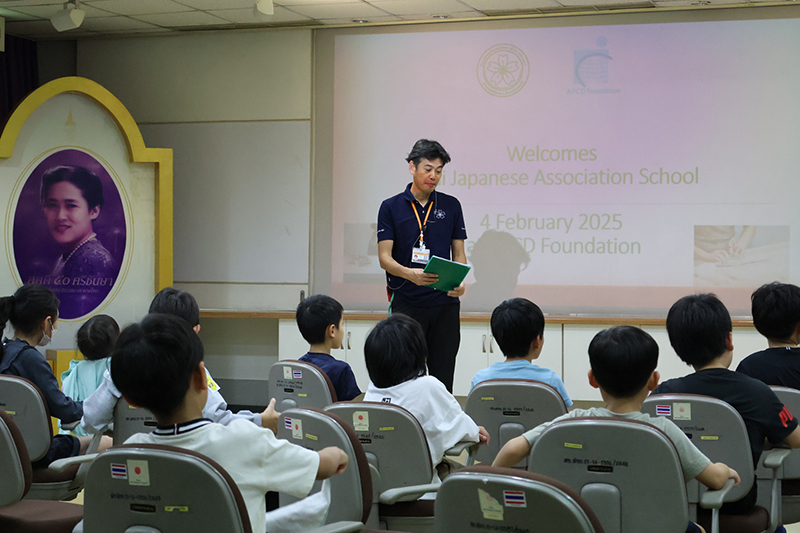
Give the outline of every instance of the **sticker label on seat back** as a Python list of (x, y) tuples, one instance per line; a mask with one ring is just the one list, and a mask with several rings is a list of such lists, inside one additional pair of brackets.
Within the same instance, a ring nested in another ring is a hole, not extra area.
[(504, 512), (503, 506), (487, 492), (479, 488), (477, 489), (480, 507), (484, 519), (502, 521)]
[(353, 428), (355, 432), (369, 431), (369, 413), (366, 411), (355, 411), (353, 414)]
[(148, 461), (144, 460), (128, 460), (127, 463), (129, 485), (136, 486), (150, 486), (150, 482)]

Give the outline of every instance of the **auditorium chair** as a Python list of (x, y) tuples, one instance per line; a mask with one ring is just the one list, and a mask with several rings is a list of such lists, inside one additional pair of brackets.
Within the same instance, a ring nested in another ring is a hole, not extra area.
[[(24, 438), (30, 460), (34, 462), (44, 457), (50, 447), (53, 436), (53, 428), (46, 401), (36, 385), (26, 379), (14, 376), (0, 375), (0, 407), (11, 416)], [(31, 487), (26, 497), (31, 499), (58, 500), (72, 500), (82, 489), (88, 466), (83, 467), (74, 466), (68, 469), (58, 472), (48, 468), (34, 468)], [(95, 445), (100, 442), (98, 435)]]
[(269, 374), (269, 395), (276, 400), (275, 410), (280, 412), (297, 407), (311, 407), (321, 409), (337, 401), (336, 393), (332, 383), (326, 373), (315, 365), (294, 360), (281, 360), (271, 366)]
[[(684, 532), (690, 519), (686, 489), (680, 460), (672, 442), (661, 430), (647, 423), (629, 420), (606, 418), (570, 418), (553, 423), (535, 441), (529, 456), (528, 470), (557, 479), (579, 493), (593, 509), (606, 533), (642, 532), (655, 533)], [(705, 493), (702, 504), (714, 508), (715, 520), (724, 495), (733, 485), (733, 480), (728, 480), (724, 489)], [(707, 533), (718, 533), (718, 529), (707, 529)]]
[[(659, 412), (674, 422), (690, 439), (693, 444), (713, 462), (721, 462), (736, 470), (740, 476), (742, 482), (725, 496), (724, 502), (736, 502), (748, 493), (755, 478), (752, 455), (747, 432), (742, 418), (734, 408), (725, 402), (708, 396), (689, 394), (659, 394), (649, 396), (643, 405), (642, 411), (656, 417)], [(719, 530), (723, 533), (773, 532), (781, 522), (781, 512), (780, 483), (777, 472), (790, 451), (785, 449), (775, 449), (766, 453), (762, 459), (771, 472), (768, 488), (769, 508), (758, 505), (747, 515), (719, 515)], [(701, 499), (706, 488), (695, 480), (686, 483), (690, 505), (694, 506)], [(697, 509), (697, 522), (706, 527), (710, 519), (707, 510)]]
[[(357, 520), (372, 529), (378, 529), (377, 499), (373, 510), (373, 489), (369, 465), (366, 455), (357, 435), (352, 428), (334, 413), (312, 408), (294, 408), (282, 412), (279, 421), (277, 437), (312, 450), (319, 451), (330, 446), (340, 447), (347, 455), (349, 460), (348, 468), (342, 473), (330, 478), (331, 492), (331, 504), (326, 523)], [(280, 501), (281, 507), (299, 500), (295, 497), (281, 493)], [(317, 492), (322, 484), (318, 481), (311, 493)]]
[(132, 406), (121, 396), (115, 406), (113, 416), (113, 424), (112, 437), (115, 446), (120, 446), (131, 436), (138, 433), (151, 433), (157, 425), (156, 419), (148, 410)]
[[(800, 522), (800, 449), (793, 449), (785, 460), (782, 467), (778, 472), (781, 479), (781, 503), (782, 507), (781, 518), (782, 525)], [(792, 388), (775, 386), (770, 387), (796, 419), (800, 413), (800, 391)], [(772, 473), (771, 469), (764, 467), (762, 462), (767, 454), (763, 454), (756, 472), (759, 484), (759, 503), (769, 501), (766, 499), (762, 500), (762, 486), (765, 494), (769, 496), (769, 485)]]
[[(563, 399), (556, 389), (545, 383), (533, 380), (509, 379), (493, 379), (481, 382), (472, 389), (467, 397), (465, 411), (479, 426), (484, 426), (491, 438), (491, 446), (481, 446), (476, 448), (476, 452), (470, 455), (469, 462), (478, 462), (491, 464), (497, 453), (508, 441), (541, 424), (567, 413), (567, 408)], [(515, 467), (524, 469), (527, 465), (527, 457)]]
[(372, 475), (373, 492), (377, 495), (380, 522), (389, 530), (420, 532), (432, 531), (434, 510), (433, 492), (437, 491), (441, 484), (432, 463), (424, 431), (414, 416), (402, 407), (386, 403), (374, 402), (340, 402), (328, 406), (325, 410), (337, 415), (353, 428), (366, 454)]
[(444, 480), (437, 496), (435, 507), (435, 533), (503, 531), (529, 531), (532, 523), (536, 525), (536, 531), (551, 531), (561, 533), (603, 533), (603, 529), (596, 515), (587, 502), (575, 490), (552, 478), (523, 470), (478, 465), (464, 468), (450, 475)]
[(83, 506), (57, 501), (23, 499), (30, 489), (32, 477), (31, 463), (23, 436), (10, 415), (0, 409), (0, 481), (0, 530), (4, 533), (69, 533), (81, 519), (83, 514)]
[[(232, 533), (253, 533), (247, 509), (240, 491), (232, 478), (218, 463), (199, 453), (177, 447), (147, 444), (131, 444), (107, 450), (93, 458), (87, 479), (84, 500), (84, 519), (72, 533), (165, 533), (189, 531), (210, 531)], [(311, 530), (307, 533), (344, 533), (362, 530), (362, 523), (338, 523)], [(83, 460), (83, 456), (58, 461), (66, 463)]]

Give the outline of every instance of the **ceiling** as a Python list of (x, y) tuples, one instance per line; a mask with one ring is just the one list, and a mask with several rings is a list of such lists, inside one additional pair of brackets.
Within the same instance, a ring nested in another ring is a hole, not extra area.
[[(274, 16), (262, 15), (254, 10), (255, 0), (89, 0), (79, 1), (80, 7), (87, 13), (81, 28), (62, 33), (57, 33), (48, 19), (64, 8), (64, 0), (0, 0), (0, 17), (6, 19), (7, 34), (36, 39), (52, 39), (165, 34), (190, 31), (240, 29), (266, 27), (372, 24), (411, 21), (453, 20), (566, 12), (593, 12), (623, 8), (652, 9), (686, 6), (699, 9), (723, 5), (775, 5), (776, 1), (744, 0), (274, 0)], [(798, 5), (797, 1), (786, 0), (786, 4)]]

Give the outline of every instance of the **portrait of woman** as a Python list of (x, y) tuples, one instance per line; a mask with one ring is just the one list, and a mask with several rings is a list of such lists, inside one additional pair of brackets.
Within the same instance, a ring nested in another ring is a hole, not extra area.
[(58, 258), (51, 275), (55, 277), (66, 276), (73, 278), (80, 276), (109, 276), (114, 269), (114, 260), (109, 252), (98, 239), (93, 229), (93, 223), (99, 216), (104, 203), (103, 188), (100, 178), (84, 168), (72, 166), (59, 166), (49, 170), (42, 176), (41, 201), (52, 238), (61, 246), (61, 254)]
[(128, 226), (121, 190), (112, 177), (113, 170), (89, 152), (71, 148), (57, 151), (44, 156), (27, 175), (23, 175), (15, 210), (12, 234), (14, 261), (21, 283), (37, 283), (47, 286), (61, 301), (60, 316), (65, 319), (81, 318), (97, 310), (112, 293), (126, 259), (127, 231)]

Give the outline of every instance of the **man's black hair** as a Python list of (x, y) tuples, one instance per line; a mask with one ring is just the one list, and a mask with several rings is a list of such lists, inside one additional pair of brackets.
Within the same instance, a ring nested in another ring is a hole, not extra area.
[(49, 315), (54, 323), (57, 319), (60, 302), (57, 296), (45, 286), (38, 284), (25, 284), (18, 288), (12, 296), (0, 298), (0, 331), (5, 330), (6, 323), (10, 322), (14, 329), (21, 333), (28, 334), (37, 333), (42, 323)]
[(545, 322), (544, 315), (538, 306), (525, 298), (514, 298), (505, 301), (495, 308), (491, 316), (491, 328), (493, 337), (497, 342), (501, 350), (506, 357), (523, 357), (527, 356), (533, 341), (543, 335)]
[(121, 333), (113, 351), (110, 370), (113, 382), (119, 390), (131, 403), (149, 410), (159, 418), (169, 417), (181, 406), (189, 388), (192, 375), (197, 369), (204, 356), (203, 344), (188, 322), (174, 315), (153, 313), (144, 317), (141, 322), (127, 326)]
[(756, 329), (766, 338), (774, 341), (781, 342), (787, 341), (794, 333), (800, 320), (800, 287), (794, 285), (777, 282), (773, 282), (762, 286), (752, 293), (751, 297), (753, 322)]
[(386, 388), (426, 375), (427, 343), (421, 327), (416, 320), (400, 313), (395, 313), (377, 324), (370, 332), (366, 340), (364, 350), (367, 369), (371, 381), (377, 388)]
[(93, 317), (86, 321), (79, 329), (77, 333), (77, 344), (80, 351), (86, 360), (98, 360), (110, 357), (112, 351), (115, 343), (120, 333), (120, 328), (116, 321), (110, 316), (101, 314)]
[(423, 158), (432, 161), (439, 159), (444, 164), (451, 162), (450, 156), (444, 148), (436, 141), (425, 139), (420, 139), (415, 143), (406, 159), (407, 162), (413, 162), (416, 167)]
[(197, 326), (200, 321), (200, 311), (199, 306), (196, 300), (190, 293), (179, 290), (173, 287), (166, 287), (157, 293), (152, 301), (149, 309), (149, 313), (160, 313), (169, 314), (181, 317), (185, 320), (193, 327)]
[(301, 301), (296, 310), (296, 321), (303, 338), (310, 344), (322, 344), (325, 340), (326, 331), (331, 324), (338, 328), (343, 315), (343, 307), (338, 301), (329, 296), (320, 294), (311, 296)]
[(729, 312), (724, 305), (714, 294), (707, 293), (686, 296), (678, 300), (670, 309), (667, 316), (666, 325), (670, 343), (677, 354), (684, 362), (694, 367), (703, 367), (724, 353), (727, 348), (726, 342), (728, 335), (732, 330), (732, 324)]
[(629, 398), (634, 396), (644, 388), (657, 365), (659, 348), (654, 339), (644, 331), (634, 326), (617, 326), (599, 332), (590, 343), (588, 350), (592, 372), (600, 388), (614, 398)]

